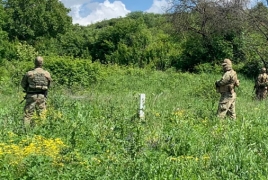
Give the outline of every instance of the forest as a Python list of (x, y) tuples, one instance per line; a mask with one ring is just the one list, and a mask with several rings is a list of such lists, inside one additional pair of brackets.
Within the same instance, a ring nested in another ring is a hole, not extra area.
[[(38, 54), (53, 59), (48, 68), (55, 74), (60, 62), (70, 66), (79, 66), (77, 60), (100, 63), (106, 65), (112, 64), (142, 68), (148, 68), (165, 71), (171, 67), (181, 72), (191, 72), (198, 73), (204, 71), (213, 72), (224, 58), (230, 58), (236, 66), (237, 71), (249, 77), (255, 77), (262, 66), (266, 66), (267, 60), (267, 47), (268, 10), (266, 5), (262, 2), (256, 3), (253, 7), (247, 8), (250, 2), (237, 0), (227, 1), (218, 0), (214, 2), (194, 0), (171, 0), (172, 6), (163, 14), (156, 14), (140, 12), (131, 12), (125, 17), (110, 19), (86, 26), (72, 24), (72, 18), (68, 15), (70, 11), (59, 0), (2, 0), (0, 8), (0, 44), (0, 63), (3, 68), (9, 64), (14, 65), (15, 69), (19, 65), (26, 69), (22, 64), (26, 64)], [(1, 77), (10, 77), (14, 71), (1, 71)], [(63, 63), (59, 58), (68, 59)]]

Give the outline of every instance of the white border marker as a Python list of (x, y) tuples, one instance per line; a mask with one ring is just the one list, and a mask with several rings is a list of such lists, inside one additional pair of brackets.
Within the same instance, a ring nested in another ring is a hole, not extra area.
[(145, 110), (145, 94), (140, 94), (140, 101), (139, 114), (139, 118), (144, 119), (145, 117), (144, 108)]

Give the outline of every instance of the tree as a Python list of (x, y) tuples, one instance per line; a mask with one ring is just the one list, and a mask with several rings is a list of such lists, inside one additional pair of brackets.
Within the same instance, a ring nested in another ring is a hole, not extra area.
[(68, 56), (72, 56), (76, 58), (78, 57), (87, 58), (91, 57), (90, 54), (88, 47), (93, 41), (93, 37), (91, 29), (90, 29), (87, 27), (76, 25), (74, 25), (71, 29), (71, 30), (67, 32), (63, 35), (61, 35), (58, 37), (59, 41), (59, 43), (61, 46), (61, 55)]
[[(251, 49), (257, 53), (260, 57), (262, 59), (267, 59), (268, 57), (266, 48), (268, 43), (268, 32), (267, 34), (268, 28), (268, 8), (262, 3), (256, 3), (258, 4), (248, 11), (248, 23), (250, 28), (248, 32), (248, 33), (252, 38), (253, 36), (255, 37), (250, 39), (251, 43), (249, 43)], [(268, 65), (268, 63), (264, 62), (263, 63)]]
[(41, 37), (55, 37), (59, 34), (66, 32), (72, 24), (72, 20), (70, 16), (68, 16), (70, 9), (65, 8), (61, 2), (57, 0), (2, 0), (4, 6), (4, 10), (5, 10), (9, 18), (4, 29), (9, 33), (9, 39), (13, 40), (17, 39), (21, 41), (25, 41), (30, 42), (37, 39)]
[(6, 13), (0, 1), (0, 63), (3, 59), (4, 58), (9, 58), (13, 55), (11, 54), (15, 54), (15, 48), (8, 40), (8, 33), (2, 29), (6, 26), (7, 18), (8, 18)]
[(179, 32), (186, 31), (190, 31), (201, 35), (206, 38), (215, 34), (227, 34), (231, 31), (236, 32), (240, 32), (242, 24), (241, 21), (245, 20), (244, 11), (244, 6), (245, 8), (248, 2), (245, 0), (217, 0), (213, 1), (205, 0), (171, 0), (172, 6), (166, 11), (170, 14), (171, 20), (174, 26)]
[[(237, 60), (243, 59), (243, 54), (240, 47), (242, 46), (240, 41), (236, 41), (241, 37), (243, 30), (243, 24), (246, 17), (244, 13), (244, 9), (249, 1), (243, 0), (217, 0), (213, 1), (207, 0), (171, 0), (171, 7), (167, 11), (169, 15), (171, 21), (176, 31), (180, 35), (184, 33), (190, 39), (188, 40), (192, 41), (194, 37), (199, 43), (198, 43), (201, 47), (197, 49), (203, 49), (202, 53), (190, 55), (188, 52), (189, 49), (185, 49), (184, 55), (186, 55), (191, 62), (191, 60), (196, 61), (189, 66), (193, 66), (199, 63), (205, 62), (209, 62), (224, 58), (228, 53), (220, 52), (222, 50), (217, 48), (216, 44), (225, 44), (227, 45), (224, 49), (225, 52), (229, 52), (227, 49), (231, 48), (233, 52), (232, 53), (232, 57), (228, 57)], [(187, 44), (187, 38), (186, 41)]]
[(267, 34), (268, 26), (268, 8), (262, 3), (258, 3), (252, 8), (244, 12), (247, 14), (247, 27), (245, 32), (245, 36), (247, 37), (245, 40), (245, 52), (248, 59), (243, 69), (243, 73), (250, 77), (255, 77), (258, 75), (260, 67), (264, 67), (268, 68), (268, 51), (266, 47), (267, 47), (268, 43), (268, 32)]

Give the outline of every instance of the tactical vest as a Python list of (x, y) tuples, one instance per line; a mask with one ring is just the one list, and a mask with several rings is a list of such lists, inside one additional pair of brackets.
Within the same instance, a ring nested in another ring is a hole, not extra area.
[(268, 77), (266, 73), (264, 73), (263, 75), (262, 73), (261, 83), (266, 83), (268, 81)]
[(216, 90), (219, 93), (227, 93), (225, 92), (234, 93), (235, 91), (235, 87), (239, 87), (240, 83), (238, 79), (237, 80), (237, 75), (235, 71), (231, 70), (230, 75), (230, 79), (228, 84), (221, 86), (217, 87)]
[(28, 92), (39, 92), (44, 91), (48, 89), (48, 85), (49, 83), (47, 78), (43, 72), (33, 71), (33, 74), (29, 76), (28, 82), (29, 82)]
[(264, 74), (260, 74), (259, 77), (258, 77), (256, 82), (255, 85), (257, 88), (266, 88), (267, 85), (266, 84), (268, 81), (268, 77), (266, 73), (262, 73)]

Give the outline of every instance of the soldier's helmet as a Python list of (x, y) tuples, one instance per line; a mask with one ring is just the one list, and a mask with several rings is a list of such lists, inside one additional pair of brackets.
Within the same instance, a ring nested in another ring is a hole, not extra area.
[(35, 62), (34, 62), (36, 67), (42, 67), (43, 63), (43, 57), (39, 56), (37, 56), (35, 60)]
[(223, 63), (222, 64), (222, 65), (225, 71), (226, 70), (231, 70), (232, 68), (232, 63), (230, 59), (224, 59)]
[(266, 73), (266, 68), (262, 67), (264, 68), (261, 68), (261, 73)]

